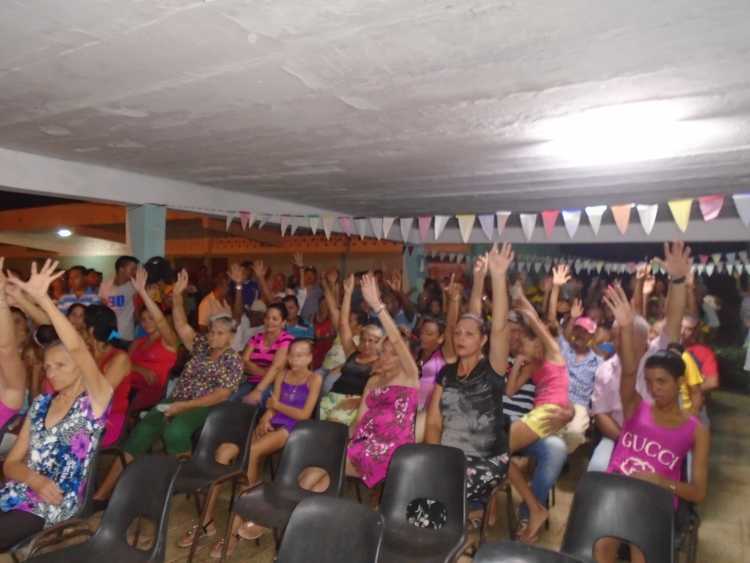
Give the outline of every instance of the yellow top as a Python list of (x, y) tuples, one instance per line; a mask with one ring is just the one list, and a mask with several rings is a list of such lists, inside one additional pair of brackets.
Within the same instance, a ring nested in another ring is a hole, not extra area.
[(689, 388), (690, 387), (702, 384), (704, 380), (699, 367), (692, 356), (689, 352), (683, 352), (682, 357), (686, 367), (684, 377), (686, 378), (680, 388), (680, 401), (682, 410), (687, 411), (691, 410), (692, 404)]

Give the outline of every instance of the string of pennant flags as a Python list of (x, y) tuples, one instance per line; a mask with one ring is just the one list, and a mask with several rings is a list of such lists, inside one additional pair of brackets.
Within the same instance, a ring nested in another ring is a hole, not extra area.
[[(243, 230), (253, 227), (257, 222), (259, 228), (269, 223), (279, 224), (282, 236), (294, 235), (299, 228), (309, 228), (314, 235), (321, 230), (329, 240), (335, 229), (349, 236), (357, 235), (362, 239), (368, 236), (368, 231), (379, 240), (389, 238), (397, 220), (401, 237), (405, 243), (409, 241), (415, 225), (422, 243), (438, 241), (451, 218), (456, 217), (461, 238), (467, 244), (477, 224), (488, 241), (493, 241), (495, 234), (502, 236), (512, 212), (503, 210), (485, 214), (429, 215), (414, 217), (398, 217), (388, 216), (366, 217), (337, 216), (333, 214), (305, 215), (258, 213), (251, 211), (232, 211), (222, 210), (221, 214), (225, 215), (227, 232), (237, 219)], [(584, 213), (594, 234), (598, 235), (604, 215), (609, 208), (619, 233), (624, 236), (629, 228), (633, 208), (635, 208), (642, 228), (648, 236), (654, 228), (660, 204), (639, 204), (630, 203), (618, 205), (600, 205), (588, 206), (582, 209), (553, 209), (532, 213), (518, 213), (525, 240), (530, 241), (533, 237), (541, 215), (541, 222), (547, 239), (551, 238), (560, 216), (569, 237), (573, 240), (581, 225), (581, 220)], [(693, 203), (697, 201), (703, 220), (707, 222), (715, 220), (720, 214), (725, 203), (725, 195), (714, 194), (692, 198), (685, 198), (668, 201), (667, 205), (680, 232), (687, 232)], [(733, 194), (732, 199), (739, 216), (745, 226), (750, 228), (750, 194)], [(204, 208), (204, 212), (220, 212)], [(433, 240), (429, 241), (432, 230)]]

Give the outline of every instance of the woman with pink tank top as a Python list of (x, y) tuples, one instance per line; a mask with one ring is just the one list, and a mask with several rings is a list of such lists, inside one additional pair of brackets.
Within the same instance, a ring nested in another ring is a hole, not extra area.
[[(684, 379), (685, 365), (679, 354), (668, 350), (660, 351), (646, 358), (644, 365), (646, 382), (654, 403), (644, 400), (636, 390), (636, 377), (638, 366), (634, 345), (632, 325), (635, 315), (625, 294), (620, 287), (609, 287), (604, 298), (620, 327), (622, 368), (620, 392), (625, 420), (606, 472), (618, 473), (649, 482), (671, 491), (675, 497), (675, 508), (679, 498), (696, 504), (705, 498), (707, 488), (709, 444), (709, 431), (696, 417), (682, 410), (679, 403), (680, 385)], [(665, 264), (672, 281), (667, 305), (668, 315), (665, 330), (669, 335), (678, 335), (686, 300), (685, 278), (691, 267), (689, 252), (677, 241), (670, 250), (667, 246)], [(598, 563), (616, 562), (619, 540), (612, 538), (604, 538), (596, 543), (594, 555)], [(645, 563), (645, 558), (638, 548), (631, 546), (631, 563)], [(692, 452), (690, 481), (683, 480), (683, 470), (689, 452)]]
[(14, 323), (14, 316), (8, 303), (6, 291), (7, 279), (3, 270), (4, 258), (0, 258), (0, 435), (4, 432), (6, 425), (20, 410), (24, 401), (26, 390), (26, 368), (21, 355), (22, 343), (19, 343), (19, 336)]

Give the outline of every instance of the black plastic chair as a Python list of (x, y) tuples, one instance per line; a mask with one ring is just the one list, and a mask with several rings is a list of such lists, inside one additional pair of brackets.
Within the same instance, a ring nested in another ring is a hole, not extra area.
[(489, 543), (482, 545), (474, 557), (474, 563), (582, 563), (581, 560), (565, 554), (533, 546), (526, 545), (516, 542), (499, 542), (497, 543)]
[[(384, 518), (385, 526), (380, 558), (380, 563), (391, 563), (407, 561), (411, 563), (452, 561), (463, 546), (466, 538), (466, 521), (467, 513), (465, 487), (466, 463), (464, 453), (460, 449), (438, 445), (408, 444), (397, 449), (391, 461), (379, 509)], [(407, 506), (413, 501), (421, 499), (433, 500), (442, 503), (447, 512), (447, 522), (438, 530), (418, 527), (407, 520)]]
[[(154, 456), (150, 455), (138, 459), (126, 468), (116, 487), (96, 533), (84, 543), (54, 551), (28, 560), (35, 563), (100, 563), (163, 562), (165, 558), (166, 537), (172, 492), (180, 465), (176, 458), (169, 456)], [(154, 521), (156, 533), (152, 546), (147, 550), (138, 549), (128, 541), (128, 530), (132, 523), (142, 517)]]
[[(214, 407), (210, 412), (203, 427), (193, 455), (183, 464), (175, 485), (175, 493), (194, 494), (200, 524), (204, 520), (207, 505), (205, 501), (214, 489), (227, 482), (231, 482), (232, 486), (229, 509), (230, 514), (238, 482), (245, 476), (249, 457), (251, 440), (257, 417), (258, 408), (243, 403), (226, 401)], [(223, 444), (235, 444), (239, 449), (239, 453), (232, 464), (224, 465), (215, 461), (216, 450)], [(192, 561), (203, 529), (199, 524), (194, 533), (188, 561)], [(204, 497), (203, 503), (200, 497)]]
[[(272, 529), (277, 545), (296, 506), (305, 498), (318, 495), (341, 496), (344, 480), (348, 427), (342, 424), (333, 422), (308, 420), (299, 422), (292, 431), (283, 450), (276, 477), (272, 483), (259, 482), (244, 491), (234, 500), (233, 513), (244, 519)], [(330, 478), (330, 485), (324, 493), (317, 493), (300, 488), (298, 480), (303, 470), (314, 467), (324, 469)], [(232, 516), (230, 514), (225, 535), (223, 561), (225, 557), (231, 531)]]
[(562, 544), (561, 551), (587, 562), (593, 562), (593, 548), (600, 538), (612, 537), (637, 546), (644, 554), (647, 563), (673, 563), (674, 515), (673, 496), (669, 491), (647, 482), (621, 475), (598, 472), (588, 472), (582, 477), (577, 486)]
[(312, 560), (318, 563), (376, 563), (382, 538), (383, 520), (379, 514), (353, 501), (329, 496), (315, 496), (301, 501), (294, 511), (289, 521), (278, 555), (278, 563), (307, 563)]

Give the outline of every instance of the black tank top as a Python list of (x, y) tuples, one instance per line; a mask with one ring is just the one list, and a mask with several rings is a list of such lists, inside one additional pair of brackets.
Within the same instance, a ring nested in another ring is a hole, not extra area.
[(356, 361), (357, 352), (348, 357), (342, 369), (342, 373), (331, 389), (331, 392), (348, 395), (356, 395), (361, 396), (372, 371), (372, 364), (363, 364)]

